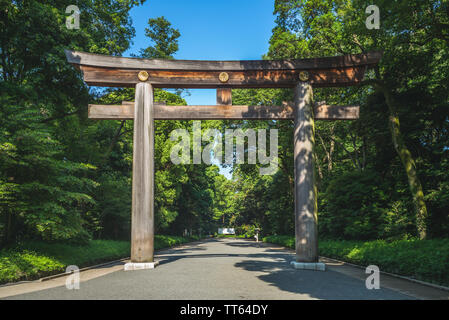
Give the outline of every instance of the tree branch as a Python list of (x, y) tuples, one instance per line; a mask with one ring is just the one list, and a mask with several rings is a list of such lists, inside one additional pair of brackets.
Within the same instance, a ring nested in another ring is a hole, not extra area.
[(44, 119), (39, 122), (44, 123), (45, 123), (56, 120), (65, 118), (66, 117), (77, 114), (79, 111), (80, 110), (75, 110), (75, 111), (68, 113), (56, 116), (49, 118)]

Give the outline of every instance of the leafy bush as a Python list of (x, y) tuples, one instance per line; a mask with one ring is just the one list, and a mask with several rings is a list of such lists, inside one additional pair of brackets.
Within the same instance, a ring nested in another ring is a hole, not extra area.
[(228, 234), (224, 235), (222, 234), (220, 234), (215, 237), (222, 238), (245, 238), (245, 234), (237, 235)]
[[(19, 245), (14, 248), (6, 249), (0, 251), (0, 283), (5, 283), (23, 280), (32, 280), (53, 274), (62, 273), (68, 265), (76, 265), (81, 268), (107, 261), (128, 257), (130, 252), (130, 242), (126, 241), (100, 240), (92, 240), (86, 245), (75, 245), (63, 243), (33, 242), (26, 242)], [(156, 235), (154, 241), (155, 250), (174, 246), (198, 239), (197, 237), (183, 237), (160, 235)]]
[(255, 236), (256, 232), (256, 228), (259, 226), (253, 225), (244, 224), (236, 228), (236, 235), (241, 235), (244, 237), (246, 234), (247, 238), (252, 238)]
[(263, 238), (263, 242), (267, 242), (277, 244), (293, 249), (295, 249), (295, 237), (290, 236), (286, 235), (271, 235), (273, 236), (268, 236)]
[(129, 240), (131, 219), (130, 215), (131, 209), (131, 179), (120, 172), (107, 172), (102, 174), (99, 179), (99, 185), (96, 189), (95, 195), (96, 205), (91, 215), (92, 217), (87, 225), (94, 238), (117, 240)]
[(154, 241), (154, 246), (155, 250), (176, 246), (187, 242), (199, 240), (199, 236), (190, 236), (186, 237), (178, 236), (156, 235)]
[(34, 252), (26, 250), (20, 252), (8, 251), (2, 251), (0, 254), (0, 283), (6, 283), (15, 281), (35, 279), (38, 277), (42, 277), (50, 274), (64, 271), (64, 265), (60, 262), (50, 257), (40, 255)]
[(320, 201), (319, 220), (319, 232), (323, 237), (333, 239), (356, 240), (373, 240), (381, 237), (384, 238), (393, 237), (399, 234), (403, 235), (407, 234), (406, 229), (410, 221), (404, 218), (407, 210), (398, 203), (392, 203), (388, 191), (388, 186), (384, 185), (377, 172), (370, 170), (365, 170), (362, 172), (355, 171), (345, 173), (340, 175), (331, 181), (326, 191)]
[[(449, 239), (439, 239), (425, 240), (409, 239), (407, 240), (397, 240), (389, 242), (384, 240), (366, 241), (319, 241), (319, 247), (320, 255), (353, 263), (364, 266), (372, 264), (377, 265), (381, 271), (389, 272), (443, 285), (449, 285)], [(295, 237), (291, 236), (270, 236), (264, 238), (263, 241), (282, 245), (294, 249), (295, 247)]]

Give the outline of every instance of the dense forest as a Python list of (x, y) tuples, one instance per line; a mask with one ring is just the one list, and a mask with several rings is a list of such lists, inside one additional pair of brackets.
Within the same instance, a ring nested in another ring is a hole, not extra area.
[[(318, 197), (319, 238), (354, 240), (426, 238), (447, 238), (449, 234), (449, 3), (445, 1), (375, 1), (380, 9), (380, 29), (367, 29), (365, 9), (371, 2), (356, 0), (277, 0), (273, 2), (276, 22), (264, 59), (294, 59), (340, 55), (381, 50), (384, 55), (378, 67), (367, 72), (366, 78), (358, 87), (314, 89), (314, 100), (335, 104), (360, 105), (360, 119), (353, 121), (316, 121), (315, 156)], [(145, 1), (132, 0), (76, 1), (80, 11), (80, 29), (66, 29), (66, 9), (71, 0), (36, 0), (16, 1), (0, 0), (0, 243), (4, 246), (25, 240), (60, 241), (82, 244), (92, 239), (130, 239), (132, 147), (133, 121), (92, 121), (87, 118), (88, 103), (108, 104), (134, 100), (134, 89), (106, 89), (89, 87), (83, 82), (81, 73), (66, 62), (64, 49), (120, 56), (128, 49), (135, 34), (129, 11)], [(213, 128), (224, 132), (225, 128), (267, 128), (279, 130), (279, 169), (274, 175), (259, 175), (259, 164), (233, 164), (231, 180), (222, 175), (217, 165), (195, 164), (174, 165), (170, 159), (171, 141), (169, 132), (180, 127), (192, 131), (192, 121), (160, 121), (155, 122), (155, 194), (156, 234), (180, 235), (186, 232), (197, 235), (215, 233), (218, 227), (235, 227), (239, 233), (252, 234), (257, 227), (265, 234), (294, 234), (293, 172), (293, 121), (201, 121), (202, 130)], [(135, 53), (135, 57), (173, 59), (183, 30), (177, 30), (163, 17), (149, 19), (145, 32), (149, 45)], [(274, 89), (237, 89), (232, 91), (234, 104), (275, 105), (292, 99), (292, 90)], [(185, 105), (186, 90), (155, 89), (155, 100), (172, 105)]]

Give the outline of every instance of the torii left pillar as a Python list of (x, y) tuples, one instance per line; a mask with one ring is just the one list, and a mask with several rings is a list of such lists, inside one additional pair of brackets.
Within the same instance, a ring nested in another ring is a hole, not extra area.
[(126, 270), (131, 270), (150, 269), (154, 268), (157, 264), (154, 260), (154, 145), (153, 88), (151, 84), (146, 82), (141, 82), (136, 85), (134, 115), (133, 159), (132, 196), (131, 242), (131, 262), (124, 265)]
[(313, 97), (312, 86), (307, 82), (298, 82), (295, 88), (294, 115), (294, 186), (295, 216), (296, 260), (290, 263), (297, 269), (304, 269), (325, 271), (325, 264), (319, 262), (318, 251), (317, 216), (317, 194), (314, 174), (314, 130)]

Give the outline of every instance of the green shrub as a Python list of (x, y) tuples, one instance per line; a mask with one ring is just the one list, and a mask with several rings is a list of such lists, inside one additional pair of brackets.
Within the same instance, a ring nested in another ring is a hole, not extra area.
[(34, 279), (39, 276), (40, 277), (45, 276), (57, 272), (63, 272), (64, 268), (63, 264), (49, 257), (39, 255), (33, 251), (24, 250), (21, 252), (16, 252), (9, 250), (0, 252), (0, 283), (6, 283), (21, 280)]
[[(370, 241), (345, 241), (325, 240), (319, 242), (319, 249), (320, 255), (353, 263), (363, 266), (376, 265), (383, 271), (388, 272), (443, 285), (449, 285), (449, 239), (436, 239), (428, 240), (407, 239), (391, 241), (380, 240)], [(263, 241), (282, 245), (294, 249), (295, 247), (295, 237), (291, 236), (270, 236), (264, 238)]]
[(284, 235), (271, 235), (273, 236), (268, 236), (263, 238), (263, 242), (267, 242), (277, 244), (293, 249), (295, 249), (295, 237)]
[(245, 238), (245, 234), (237, 235), (227, 234), (225, 235), (221, 234), (216, 236), (219, 238)]
[(364, 240), (376, 238), (379, 232), (378, 228), (381, 224), (382, 209), (378, 207), (378, 203), (382, 203), (383, 197), (382, 191), (379, 186), (381, 185), (378, 176), (374, 173), (367, 171), (362, 173), (355, 171), (339, 175), (331, 181), (326, 191), (326, 201), (324, 206), (320, 213), (320, 234), (324, 234), (331, 238), (354, 239), (359, 239)]
[[(78, 245), (63, 243), (40, 242), (36, 241), (22, 243), (13, 248), (0, 250), (0, 284), (5, 283), (23, 280), (31, 280), (54, 274), (64, 272), (67, 265), (76, 265), (80, 268), (104, 262), (128, 257), (130, 252), (130, 242), (126, 241), (102, 240), (92, 240), (86, 245)], [(188, 237), (184, 237), (161, 235), (156, 235), (154, 241), (155, 250), (170, 247), (199, 239), (194, 236)]]
[(254, 237), (256, 233), (256, 229), (259, 228), (260, 230), (259, 226), (255, 225), (252, 225), (244, 224), (236, 228), (236, 234), (239, 235), (245, 236), (245, 234), (247, 238), (252, 238)]

